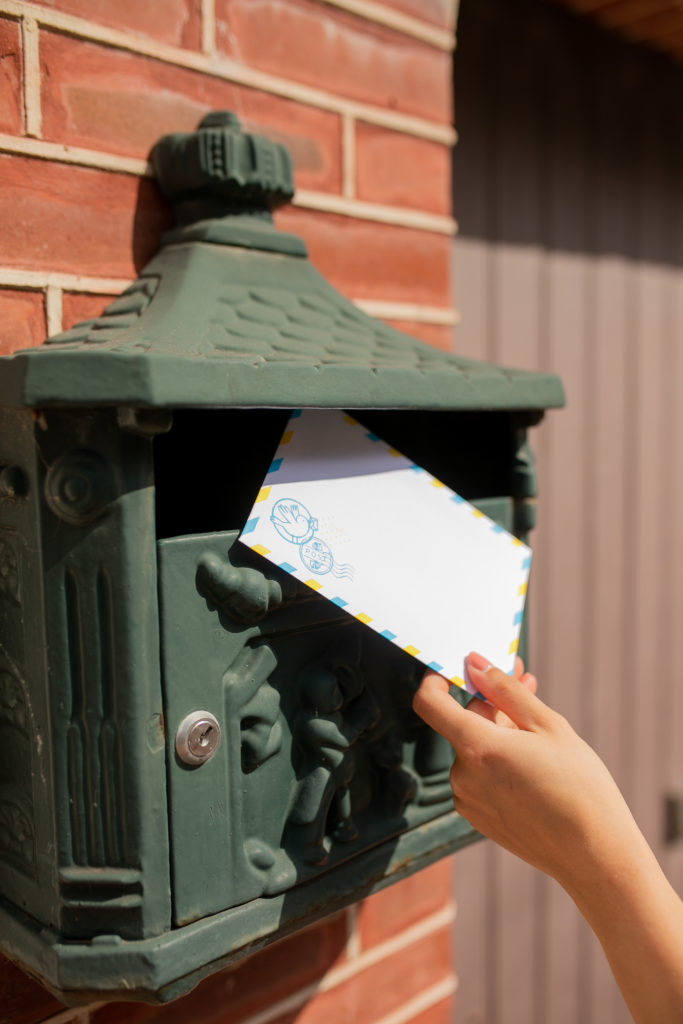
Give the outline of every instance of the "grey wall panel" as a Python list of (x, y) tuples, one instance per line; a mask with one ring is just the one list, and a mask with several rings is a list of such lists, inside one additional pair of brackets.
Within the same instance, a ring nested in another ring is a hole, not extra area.
[[(561, 374), (567, 391), (567, 409), (550, 415), (536, 435), (541, 497), (532, 586), (532, 666), (542, 680), (544, 698), (568, 717), (603, 756), (630, 800), (637, 818), (679, 891), (683, 891), (682, 844), (663, 844), (663, 794), (683, 780), (683, 401), (683, 83), (683, 70), (663, 57), (626, 43), (541, 0), (463, 0), (455, 65), (456, 124), (460, 137), (454, 159), (454, 212), (461, 229), (454, 245), (454, 290), (461, 318), (456, 340), (459, 353)], [(630, 1020), (597, 944), (560, 889), (501, 851), (477, 846), (456, 857), (458, 1024), (625, 1024)]]

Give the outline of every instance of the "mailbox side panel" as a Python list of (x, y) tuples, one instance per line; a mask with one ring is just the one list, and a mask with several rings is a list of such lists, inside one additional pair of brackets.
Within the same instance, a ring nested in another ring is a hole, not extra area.
[[(66, 939), (88, 939), (94, 936), (137, 939), (162, 932), (171, 922), (163, 726), (160, 682), (153, 488), (150, 439), (120, 430), (115, 409), (72, 412), (50, 410), (32, 417), (30, 492), (26, 500), (28, 521), (37, 523), (28, 539), (31, 580), (37, 572), (43, 590), (25, 617), (31, 636), (32, 663), (25, 682), (31, 703), (50, 724), (49, 741), (38, 733), (35, 742), (48, 759), (42, 778), (36, 858), (50, 880), (44, 899), (26, 907), (37, 919), (57, 928)], [(6, 895), (15, 903), (16, 894), (5, 888)]]
[(32, 412), (0, 410), (0, 471), (2, 475), (0, 503), (0, 894), (14, 905), (45, 924), (56, 925), (59, 918), (55, 857), (56, 831), (49, 699), (47, 689), (47, 644), (43, 611), (44, 604), (38, 495), (41, 473), (34, 440), (35, 422)]

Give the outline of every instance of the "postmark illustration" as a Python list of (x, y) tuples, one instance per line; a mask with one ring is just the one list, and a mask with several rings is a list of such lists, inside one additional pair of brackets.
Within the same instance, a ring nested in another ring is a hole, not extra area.
[(294, 544), (301, 545), (311, 540), (318, 527), (318, 522), (303, 504), (294, 499), (284, 499), (277, 500), (272, 509), (270, 519), (276, 530), (283, 539)]
[(340, 564), (335, 562), (333, 554), (327, 542), (316, 535), (319, 525), (318, 521), (298, 499), (281, 498), (274, 503), (270, 516), (270, 520), (275, 529), (282, 538), (298, 547), (300, 559), (306, 568), (317, 575), (325, 575), (329, 573), (338, 578), (353, 580), (353, 567), (347, 563)]

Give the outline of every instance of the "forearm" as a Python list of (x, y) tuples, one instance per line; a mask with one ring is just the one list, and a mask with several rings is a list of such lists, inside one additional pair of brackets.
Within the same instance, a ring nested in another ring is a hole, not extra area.
[(668, 882), (646, 842), (635, 825), (622, 850), (614, 851), (614, 841), (606, 840), (601, 850), (599, 841), (587, 857), (577, 855), (579, 866), (572, 876), (560, 880), (590, 924), (600, 941), (625, 1000), (636, 1024), (680, 1024), (683, 1020), (683, 904)]

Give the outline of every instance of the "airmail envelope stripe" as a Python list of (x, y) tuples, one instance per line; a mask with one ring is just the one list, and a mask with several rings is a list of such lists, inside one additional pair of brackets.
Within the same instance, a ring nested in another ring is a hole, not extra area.
[(282, 436), (280, 443), (280, 447), (290, 442), (293, 436), (294, 430), (287, 430)]
[(401, 455), (402, 454), (395, 449), (393, 448), (388, 448), (387, 450), (388, 454), (392, 455), (394, 457), (400, 457)]
[(255, 500), (255, 504), (261, 502), (267, 499), (269, 495), (271, 490), (270, 486), (261, 488)]
[(532, 562), (531, 556), (528, 556), (524, 561), (522, 564), (522, 568), (525, 569), (529, 569), (531, 565), (531, 560)]
[(513, 654), (517, 652), (520, 640), (516, 639), (511, 642), (509, 649), (509, 654)]
[(252, 532), (255, 528), (258, 522), (260, 517), (253, 517), (247, 521), (242, 531), (242, 535)]
[(472, 515), (478, 518), (485, 518), (485, 514), (480, 510), (476, 508), (472, 508)]
[(455, 676), (449, 679), (449, 682), (461, 688), (465, 688), (465, 681), (459, 677)]
[(431, 485), (437, 488), (444, 488), (445, 486), (442, 482), (436, 479), (431, 480)]
[(375, 434), (371, 432), (367, 432), (365, 436), (372, 442), (376, 442), (380, 441), (380, 438)]
[(526, 583), (521, 583), (518, 589), (518, 595), (521, 596), (525, 595), (527, 592), (528, 584)]
[(430, 669), (438, 673), (443, 670), (443, 666), (437, 662), (433, 661), (426, 666)]
[(345, 607), (349, 603), (342, 598), (337, 596), (338, 597), (329, 598), (331, 602), (341, 608)]
[(520, 540), (516, 537), (512, 537), (512, 543), (516, 546), (524, 546), (522, 541)]
[(388, 630), (383, 630), (379, 635), (391, 641), (392, 641), (396, 638), (396, 634), (395, 634)]
[(267, 471), (268, 474), (278, 471), (283, 461), (283, 458), (279, 458), (273, 460), (270, 466)]
[(296, 418), (301, 416), (302, 414), (302, 410), (300, 409), (295, 409), (291, 411), (290, 415), (290, 419)]
[(519, 610), (516, 614), (513, 621), (513, 625), (517, 625), (521, 624), (523, 617), (523, 611)]
[(289, 563), (285, 561), (286, 562), (279, 563), (278, 567), (283, 570), (291, 574), (295, 573), (297, 571), (296, 568)]
[(411, 645), (408, 645), (402, 648), (407, 653), (413, 656), (417, 656), (420, 652), (418, 649)]
[(251, 546), (251, 550), (252, 550), (259, 554), (266, 556), (270, 553), (270, 549), (268, 549), (264, 546), (260, 544), (255, 545)]
[(365, 624), (371, 623), (372, 618), (364, 613), (356, 613), (355, 617), (360, 621)]
[(311, 578), (311, 579), (304, 581), (305, 584), (315, 590), (321, 590), (323, 585), (318, 581)]
[(357, 420), (351, 416), (347, 414), (345, 414), (343, 418), (349, 424), (354, 426), (358, 424)]

